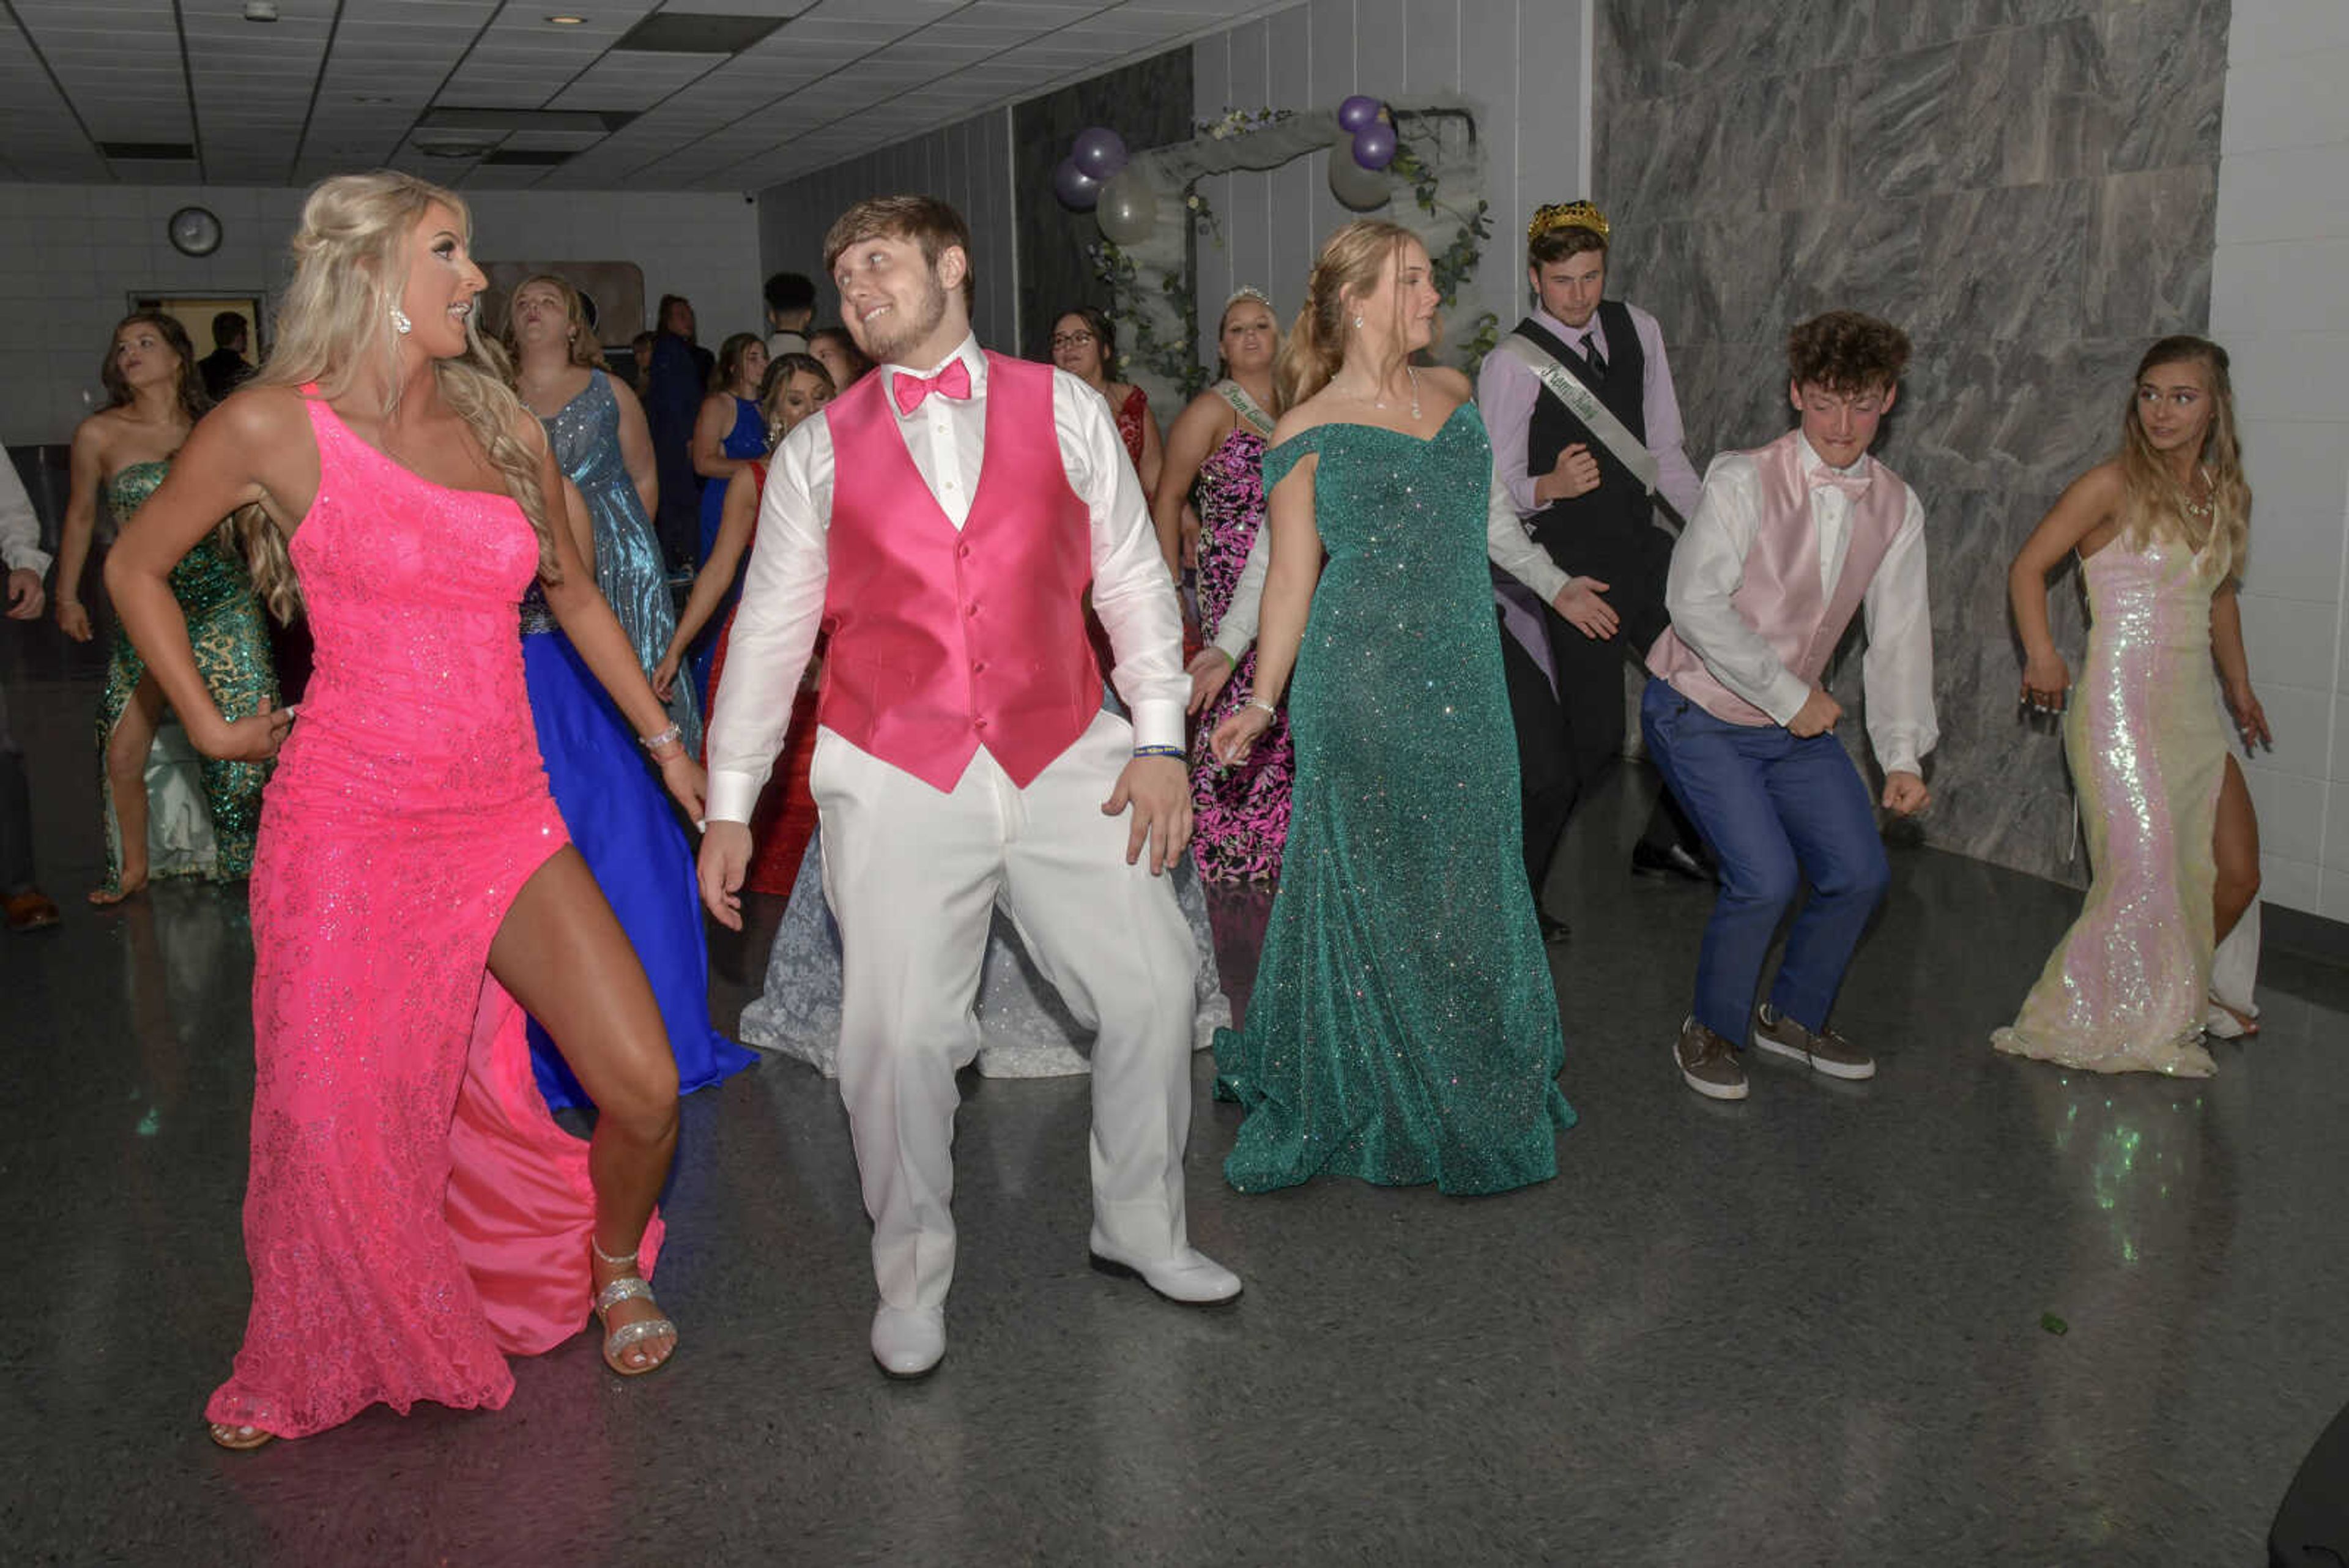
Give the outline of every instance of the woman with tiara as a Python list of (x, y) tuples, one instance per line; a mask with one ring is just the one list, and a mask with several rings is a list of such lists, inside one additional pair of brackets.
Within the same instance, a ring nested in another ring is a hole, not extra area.
[(1586, 636), (1606, 636), (1616, 623), (1594, 580), (1568, 577), (1526, 539), (1495, 474), (1490, 445), (1461, 373), (1412, 363), (1435, 339), (1438, 296), (1424, 246), (1401, 225), (1361, 219), (1340, 227), (1323, 245), (1278, 365), (1286, 411), (1263, 462), (1272, 541), (1253, 692), (1212, 737), (1218, 759), (1242, 763), (1288, 699), (1298, 763), (1289, 836), (1244, 1030), (1217, 1037), (1218, 1091), (1247, 1109), (1225, 1173), (1235, 1189), (1257, 1192), (1336, 1173), (1391, 1186), (1433, 1182), (1449, 1194), (1496, 1192), (1555, 1176), (1557, 1134), (1575, 1119), (1556, 1082), (1565, 1054), (1558, 1008), (1522, 863), (1516, 750), (1486, 558), (1534, 587)]
[[(107, 582), (130, 636), (202, 752), (256, 763), (286, 750), (268, 792), (252, 880), (255, 1076), (244, 1232), (254, 1286), (243, 1345), (207, 1409), (213, 1441), (238, 1450), (327, 1429), (373, 1404), (502, 1407), (515, 1390), (507, 1355), (542, 1353), (576, 1334), (591, 1306), (604, 1323), (603, 1361), (622, 1376), (665, 1366), (678, 1342), (647, 1281), (660, 1236), (655, 1210), (677, 1138), (677, 1073), (653, 991), (548, 793), (525, 688), (517, 607), (533, 581), (687, 812), (699, 815), (704, 784), (562, 522), (564, 483), (542, 428), (512, 394), (472, 317), (486, 280), (469, 256), (470, 220), (459, 196), (388, 171), (326, 180), (305, 200), (273, 352), (258, 376), (203, 421), (107, 563)], [(178, 561), (233, 510), (263, 597), (280, 612), (302, 600), (316, 635), (316, 670), (301, 709), (226, 718), (203, 684), (169, 578)], [(523, 1009), (545, 1023), (600, 1112), (585, 1145), (554, 1123), (530, 1077)]]
[[(201, 800), (178, 798), (182, 772), (152, 766), (166, 697), (121, 625), (117, 624), (97, 721), (101, 807), (106, 832), (107, 876), (89, 901), (110, 905), (140, 891), (151, 876), (236, 879), (251, 870), (268, 763), (202, 758)], [(109, 406), (80, 422), (71, 442), (71, 486), (58, 555), (56, 613), (61, 631), (78, 642), (90, 639), (92, 623), (78, 597), (100, 493), (118, 528), (125, 527), (166, 477), (174, 458), (210, 404), (185, 330), (170, 316), (140, 311), (119, 322), (100, 370)], [(170, 579), (206, 691), (222, 713), (234, 720), (274, 707), (279, 695), (264, 616), (227, 520), (214, 518), (219, 526), (176, 564)]]
[[(2165, 337), (2144, 354), (2134, 378), (2118, 454), (2075, 481), (2022, 547), (2010, 569), (2010, 599), (2026, 654), (2022, 701), (2043, 715), (2059, 712), (2094, 877), (2084, 906), (2012, 1024), (1992, 1037), (1997, 1050), (2102, 1072), (2147, 1071), (2199, 1079), (2217, 1070), (2203, 1036), (2241, 1034), (2253, 1026), (2247, 976), (2238, 995), (2212, 995), (2214, 950), (2238, 934), (2261, 883), (2254, 806), (2219, 720), (2221, 697), (2247, 750), (2271, 736), (2251, 681), (2236, 587), (2247, 549), (2251, 495), (2241, 468), (2227, 353), (2216, 344), (2193, 336)], [(2045, 579), (2068, 554), (2077, 554), (2091, 610), (2087, 652), (2077, 693), (2050, 633)]]
[[(815, 827), (815, 809), (807, 781), (816, 727), (812, 722), (814, 682), (811, 678), (797, 698), (791, 740), (758, 802), (751, 822), (753, 850), (743, 889), (771, 896), (788, 896)], [(753, 546), (768, 470), (766, 459), (750, 459), (726, 486), (720, 526), (652, 678), (657, 693), (672, 691), (685, 652), (729, 598)], [(834, 387), (825, 368), (809, 354), (787, 353), (771, 361), (759, 400), (765, 422), (767, 450), (774, 451), (788, 432), (832, 400)], [(730, 608), (715, 637), (709, 686), (713, 701), (722, 680), (733, 611)]]
[[(595, 338), (581, 296), (569, 282), (551, 274), (526, 279), (512, 295), (502, 339), (518, 394), (545, 427), (562, 469), (584, 497), (594, 526), (593, 562), (599, 589), (626, 632), (648, 677), (675, 629), (676, 616), (652, 515), (657, 511), (657, 462), (644, 412), (633, 391), (613, 381), (601, 367)], [(669, 713), (691, 750), (699, 751), (700, 715), (691, 689), (664, 694)]]
[(1266, 514), (1261, 460), (1280, 409), (1273, 370), (1279, 342), (1276, 317), (1265, 294), (1244, 286), (1226, 301), (1217, 330), (1222, 363), (1216, 382), (1183, 410), (1168, 434), (1163, 484), (1152, 504), (1163, 550), (1176, 559), (1184, 504), (1195, 498), (1199, 520), (1197, 587), (1201, 630), (1208, 644), (1191, 661), (1193, 712), (1201, 714), (1191, 766), (1195, 822), (1192, 852), (1202, 877), (1212, 884), (1277, 881), (1288, 826), (1294, 757), (1287, 725), (1278, 717), (1240, 763), (1227, 766), (1209, 752), (1215, 728), (1247, 704), (1254, 690), (1254, 640), (1266, 552), (1257, 546)]
[[(756, 1059), (715, 1029), (709, 1008), (709, 959), (690, 844), (662, 791), (645, 770), (631, 731), (533, 583), (521, 608), (523, 659), (533, 720), (549, 784), (568, 832), (642, 964), (664, 1022), (682, 1094), (721, 1081)], [(590, 338), (575, 293), (564, 280), (544, 275), (526, 281), (512, 296), (506, 334), (525, 405), (539, 414), (559, 462), (573, 477), (564, 493), (575, 501), (564, 514), (582, 564), (592, 568), (608, 602), (636, 612), (621, 622), (642, 661), (644, 621), (664, 626), (673, 621), (644, 495), (652, 483), (651, 450), (632, 396), (579, 363), (575, 345)], [(533, 1075), (550, 1106), (560, 1109), (593, 1104), (544, 1026), (533, 1018), (528, 1029)]]

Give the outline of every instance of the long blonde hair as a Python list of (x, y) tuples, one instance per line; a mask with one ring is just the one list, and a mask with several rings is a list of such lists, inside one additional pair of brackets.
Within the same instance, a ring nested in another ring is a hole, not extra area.
[[(2194, 335), (2174, 335), (2157, 341), (2141, 359), (2130, 384), (2119, 461), (2123, 483), (2122, 535), (2127, 545), (2140, 549), (2157, 536), (2180, 537), (2197, 551), (2214, 546), (2224, 575), (2239, 574), (2247, 555), (2251, 493), (2242, 471), (2228, 355), (2220, 345)], [(2189, 363), (2200, 368), (2212, 410), (2198, 462), (2212, 481), (2209, 515), (2196, 516), (2189, 491), (2153, 446), (2143, 426), (2137, 393), (2146, 378), (2158, 367)]]
[[(1324, 242), (1309, 277), (1306, 299), (1275, 360), (1276, 391), (1284, 409), (1294, 408), (1326, 386), (1345, 360), (1346, 294), (1361, 299), (1374, 287), (1390, 257), (1398, 258), (1418, 237), (1407, 228), (1385, 220), (1358, 219), (1342, 225)], [(1402, 316), (1400, 299), (1393, 303), (1399, 328)], [(1440, 319), (1433, 330), (1440, 337)]]
[[(409, 274), (406, 242), (434, 202), (450, 208), (471, 238), (470, 210), (456, 193), (404, 173), (379, 171), (329, 178), (311, 190), (291, 246), (295, 266), (276, 313), (274, 347), (249, 386), (296, 388), (316, 383), (319, 396), (330, 402), (350, 390), (369, 363), (381, 367), (390, 390), (382, 412), (388, 417), (397, 409), (399, 392), (398, 335), (392, 319)], [(432, 362), (437, 389), (478, 441), (538, 536), (540, 577), (550, 583), (560, 580), (548, 500), (542, 490), (544, 434), (507, 383), (502, 352), (481, 336), (469, 313), (464, 353)], [(299, 606), (299, 592), (283, 535), (257, 507), (246, 507), (237, 520), (257, 590), (273, 613), (285, 620)]]

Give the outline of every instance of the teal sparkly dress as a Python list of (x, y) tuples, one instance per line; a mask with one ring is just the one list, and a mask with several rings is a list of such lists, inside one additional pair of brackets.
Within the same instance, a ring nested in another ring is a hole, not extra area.
[(1288, 695), (1296, 770), (1289, 837), (1244, 1029), (1216, 1037), (1217, 1096), (1238, 1101), (1247, 1112), (1224, 1170), (1235, 1189), (1257, 1192), (1338, 1173), (1388, 1186), (1433, 1182), (1449, 1194), (1502, 1191), (1556, 1175), (1556, 1135), (1576, 1118), (1555, 1082), (1565, 1054), (1557, 1004), (1523, 868), (1517, 764), (1486, 561), (1485, 526), (1492, 455), (1481, 418), (1464, 403), (1429, 441), (1373, 426), (1325, 423), (1269, 449), (1262, 464), (1268, 495), (1301, 459), (1316, 452), (1315, 516), (1327, 554)]
[[(191, 875), (222, 881), (244, 877), (251, 868), (268, 764), (222, 761), (171, 749), (180, 738), (169, 732), (158, 737), (148, 768), (150, 878)], [(216, 532), (193, 547), (170, 573), (169, 584), (185, 618), (197, 669), (225, 719), (242, 719), (279, 695), (262, 609), (243, 561)], [(147, 667), (117, 620), (97, 724), (99, 783), (109, 856), (104, 891), (119, 892), (122, 848), (110, 782), (104, 764), (106, 747)], [(123, 527), (165, 479), (168, 462), (129, 463), (108, 478), (104, 494), (118, 528)]]

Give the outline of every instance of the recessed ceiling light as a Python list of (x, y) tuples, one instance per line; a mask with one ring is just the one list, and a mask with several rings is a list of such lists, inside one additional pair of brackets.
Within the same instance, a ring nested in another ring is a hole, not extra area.
[(547, 15), (543, 19), (550, 24), (560, 26), (574, 26), (582, 25), (588, 19), (583, 16), (567, 14)]
[(249, 22), (261, 23), (274, 23), (279, 20), (278, 7), (269, 0), (248, 0), (243, 10), (243, 17)]
[(398, 100), (389, 96), (365, 95), (356, 95), (351, 101), (357, 104), (380, 106), (393, 104)]

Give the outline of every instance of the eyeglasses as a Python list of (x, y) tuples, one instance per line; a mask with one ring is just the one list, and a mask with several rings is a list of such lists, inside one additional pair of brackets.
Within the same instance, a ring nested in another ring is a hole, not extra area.
[(1096, 342), (1095, 337), (1089, 330), (1055, 335), (1050, 340), (1050, 346), (1053, 350), (1079, 348)]

